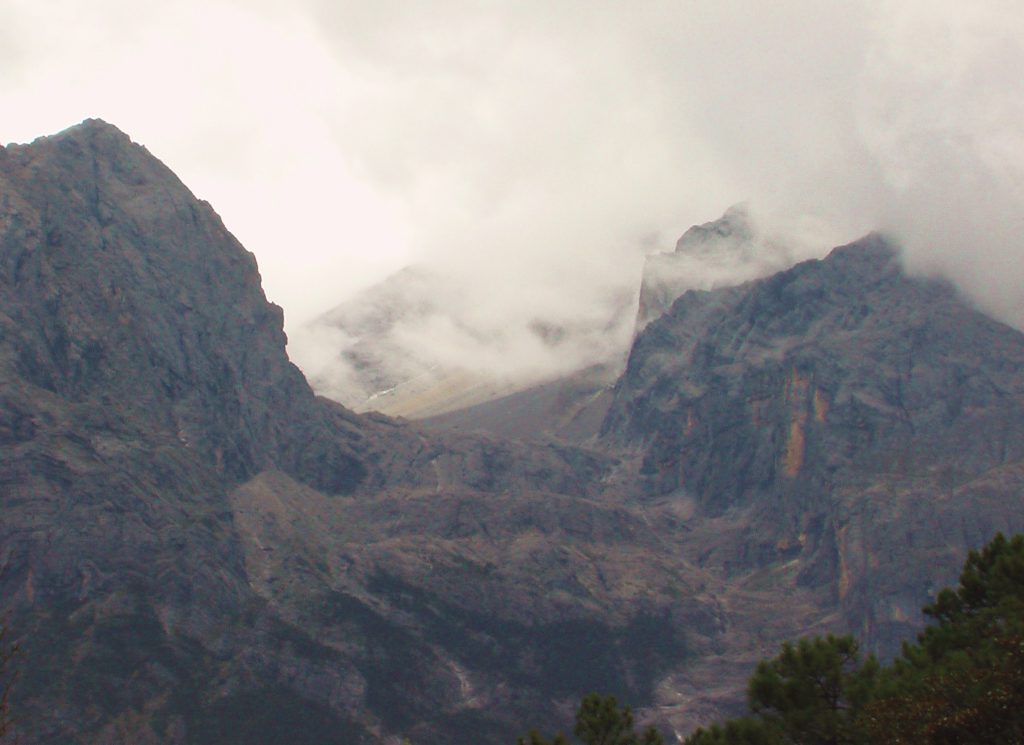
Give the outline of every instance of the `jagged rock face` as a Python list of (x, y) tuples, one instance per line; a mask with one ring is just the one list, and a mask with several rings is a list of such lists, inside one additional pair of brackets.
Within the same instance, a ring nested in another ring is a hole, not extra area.
[(641, 285), (636, 325), (638, 332), (667, 311), (675, 300), (688, 290), (697, 289), (707, 290), (732, 285), (779, 271), (791, 265), (792, 261), (784, 247), (761, 236), (744, 205), (735, 205), (716, 221), (691, 227), (677, 242), (673, 252), (651, 254), (645, 263)]
[(806, 262), (770, 278), (715, 292), (689, 291), (638, 337), (602, 429), (606, 440), (641, 449), (643, 491), (652, 499), (671, 495), (694, 500), (706, 516), (747, 521), (742, 545), (717, 545), (706, 553), (735, 572), (797, 559), (801, 583), (833, 593), (852, 625), (889, 653), (908, 622), (918, 623), (917, 598), (951, 579), (947, 557), (985, 541), (994, 531), (1024, 528), (1019, 469), (1024, 453), (1024, 335), (971, 310), (946, 283), (907, 278), (892, 247), (876, 236), (834, 251), (826, 260)]
[(524, 721), (550, 724), (559, 704), (585, 694), (591, 673), (622, 694), (644, 698), (661, 670), (686, 655), (685, 619), (708, 617), (677, 563), (655, 556), (662, 546), (646, 518), (628, 508), (595, 501), (616, 459), (556, 445), (531, 446), (470, 437), (428, 435), (382, 417), (358, 417), (313, 393), (285, 355), (280, 310), (265, 302), (254, 260), (164, 166), (111, 126), (93, 121), (30, 145), (0, 149), (0, 608), (24, 646), (14, 704), (25, 741), (45, 743), (245, 743), (397, 741), (401, 733), (426, 743), (513, 737)]
[(234, 485), (274, 465), (330, 493), (349, 493), (375, 477), (373, 467), (355, 452), (361, 434), (344, 425), (346, 414), (322, 406), (284, 354), (281, 311), (265, 301), (254, 259), (237, 244), (208, 205), (198, 202), (165, 167), (111, 126), (93, 120), (57, 136), (0, 150), (0, 495), (0, 596), (26, 651), (18, 692), (24, 737), (33, 742), (199, 742), (210, 715), (233, 687), (252, 697), (251, 679), (266, 675), (270, 686), (281, 683), (272, 669), (289, 655), (272, 655), (273, 665), (252, 655), (270, 646), (285, 626), (251, 589), (228, 494)]
[[(265, 301), (254, 258), (235, 241), (208, 204), (198, 202), (166, 167), (114, 128), (99, 122), (88, 122), (63, 134), (0, 151), (0, 240), (2, 319), (9, 374), (72, 403), (109, 402), (127, 419), (137, 417), (173, 436), (230, 478), (240, 480), (276, 463), (295, 473), (305, 458), (298, 429), (316, 428), (323, 418), (301, 373), (285, 357), (281, 309)], [(308, 472), (309, 477), (327, 479), (335, 489), (354, 489), (363, 475), (357, 460), (338, 453), (332, 458), (336, 474)]]
[(637, 338), (626, 373), (610, 394), (595, 381), (550, 387), (534, 409), (510, 398), (522, 431), (568, 396), (574, 416), (545, 430), (585, 438), (607, 407), (600, 438), (590, 449), (425, 431), (376, 415), (359, 416), (314, 395), (285, 355), (280, 310), (265, 302), (253, 260), (166, 168), (108, 124), (89, 122), (53, 138), (0, 150), (0, 603), (23, 646), (22, 671), (13, 702), (26, 743), (319, 743), (512, 741), (527, 725), (566, 727), (577, 699), (595, 689), (616, 693), (682, 733), (737, 705), (752, 664), (798, 634), (852, 627), (882, 650), (910, 632), (930, 589), (951, 582), (965, 550), (1022, 521), (1021, 335), (966, 308), (947, 286), (906, 278), (889, 248), (876, 238), (742, 287), (687, 293)]

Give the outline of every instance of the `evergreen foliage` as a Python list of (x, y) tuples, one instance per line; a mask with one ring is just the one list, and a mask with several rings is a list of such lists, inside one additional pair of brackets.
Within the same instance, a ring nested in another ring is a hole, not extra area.
[[(659, 732), (652, 726), (639, 735), (635, 732), (632, 712), (629, 706), (620, 707), (614, 696), (603, 697), (598, 694), (590, 694), (584, 698), (577, 712), (574, 733), (583, 745), (665, 745)], [(519, 738), (518, 745), (569, 745), (570, 741), (561, 733), (556, 734), (549, 742), (533, 729), (526, 738)]]
[[(697, 730), (684, 741), (686, 745), (939, 745), (1024, 743), (1024, 534), (1008, 539), (999, 533), (983, 550), (969, 552), (957, 588), (943, 589), (924, 612), (931, 622), (913, 644), (905, 644), (901, 656), (885, 668), (871, 656), (862, 659), (855, 639), (850, 636), (813, 637), (785, 643), (779, 655), (758, 665), (748, 684), (749, 715)], [(576, 715), (575, 735), (583, 745), (662, 745), (663, 739), (653, 727), (637, 735), (630, 707), (620, 707), (614, 697), (591, 694), (584, 699)], [(562, 733), (548, 741), (533, 731), (517, 745), (571, 745)]]
[(864, 716), (864, 729), (880, 743), (997, 743), (1024, 742), (1024, 534), (1007, 539), (1000, 533), (979, 552), (970, 552), (956, 589), (944, 589), (924, 612), (934, 622), (920, 634), (916, 644), (905, 644), (902, 655), (886, 672), (873, 703)]
[(748, 685), (748, 702), (753, 716), (696, 732), (686, 741), (687, 745), (774, 745), (779, 742), (797, 745), (856, 745), (864, 741), (857, 727), (857, 716), (871, 698), (879, 668), (873, 657), (861, 662), (857, 643), (851, 636), (829, 636), (784, 643), (782, 651), (775, 659), (760, 662)]
[(856, 745), (871, 743), (886, 745), (938, 745), (1024, 743), (1024, 534), (1008, 539), (999, 533), (984, 549), (969, 553), (957, 589), (944, 589), (924, 612), (932, 621), (913, 644), (905, 644), (901, 657), (882, 669), (871, 656), (861, 663), (855, 640), (848, 636), (805, 639), (785, 644), (779, 656), (759, 664), (747, 687), (750, 716), (697, 730), (684, 743), (688, 745)]

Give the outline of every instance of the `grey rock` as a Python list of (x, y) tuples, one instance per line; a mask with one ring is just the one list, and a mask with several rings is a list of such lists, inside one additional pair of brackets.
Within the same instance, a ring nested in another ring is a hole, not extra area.
[(677, 242), (674, 251), (649, 255), (645, 263), (640, 291), (636, 327), (638, 331), (667, 311), (675, 300), (688, 290), (695, 289), (709, 290), (768, 275), (788, 267), (792, 262), (785, 247), (763, 236), (755, 226), (746, 205), (738, 204), (728, 209), (722, 217), (715, 221), (691, 227)]
[(1024, 454), (1024, 335), (973, 310), (947, 283), (906, 276), (894, 248), (877, 235), (835, 250), (824, 260), (803, 263), (769, 278), (714, 292), (689, 291), (638, 337), (602, 428), (605, 441), (642, 452), (641, 479), (648, 499), (686, 495), (706, 517), (742, 525), (743, 541), (706, 544), (703, 557), (736, 574), (791, 561), (800, 568), (797, 582), (822, 591), (824, 603), (836, 603), (848, 627), (859, 631), (878, 651), (889, 655), (921, 619), (917, 609), (930, 590), (954, 580), (958, 558), (999, 530), (1013, 532), (1024, 528), (1024, 507), (1017, 473)]
[[(167, 168), (111, 125), (90, 121), (55, 136), (0, 150), (0, 607), (25, 649), (14, 703), (23, 739), (34, 742), (375, 742), (412, 734), (418, 742), (455, 742), (516, 733), (528, 712), (549, 722), (558, 714), (556, 699), (581, 696), (589, 670), (636, 697), (682, 648), (671, 619), (690, 603), (661, 595), (674, 573), (665, 563), (641, 583), (643, 602), (623, 607), (617, 595), (637, 584), (616, 570), (621, 545), (655, 545), (638, 513), (594, 500), (616, 459), (556, 444), (526, 445), (472, 436), (428, 434), (382, 416), (360, 416), (315, 395), (286, 356), (281, 311), (264, 299), (254, 259)], [(645, 670), (634, 659), (635, 639), (659, 632), (659, 664)], [(567, 664), (580, 656), (590, 667)]]
[[(566, 727), (578, 698), (597, 688), (640, 706), (643, 717), (683, 732), (737, 706), (752, 664), (798, 634), (851, 628), (884, 654), (914, 630), (929, 593), (952, 580), (967, 548), (1023, 526), (1022, 335), (970, 309), (948, 285), (906, 277), (892, 248), (876, 236), (776, 275), (737, 287), (686, 292), (639, 335), (617, 384), (576, 379), (453, 418), (466, 430), (502, 419), (513, 441), (353, 412), (315, 395), (285, 354), (281, 311), (265, 301), (254, 260), (169, 170), (112, 126), (93, 120), (49, 139), (0, 149), (0, 609), (24, 647), (14, 706), (26, 743), (399, 742), (404, 735), (421, 744), (511, 740), (529, 726)], [(578, 406), (596, 393), (597, 409)]]

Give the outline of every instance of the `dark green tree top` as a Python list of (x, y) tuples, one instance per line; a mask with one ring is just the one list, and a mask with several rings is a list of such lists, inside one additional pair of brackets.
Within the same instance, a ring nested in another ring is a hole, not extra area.
[(1024, 534), (1008, 539), (1000, 533), (980, 551), (971, 551), (966, 559), (958, 588), (941, 590), (933, 604), (924, 607), (924, 613), (934, 621), (919, 637), (919, 647), (933, 661), (958, 650), (975, 649), (985, 640), (1024, 635)]
[[(590, 694), (583, 699), (577, 711), (574, 733), (583, 745), (664, 745), (662, 737), (656, 729), (650, 727), (640, 734), (635, 733), (633, 715), (629, 706), (620, 706), (614, 696), (603, 697), (598, 694)], [(526, 738), (519, 738), (518, 745), (569, 745), (569, 741), (561, 734), (556, 734), (552, 740), (546, 740), (535, 731), (531, 731)]]
[(753, 716), (713, 726), (707, 730), (699, 730), (686, 740), (687, 745), (852, 745), (864, 742), (856, 727), (857, 715), (870, 699), (879, 666), (872, 656), (861, 662), (857, 643), (852, 637), (829, 635), (785, 643), (778, 657), (760, 662), (748, 685), (748, 703)]
[(923, 611), (932, 621), (913, 644), (904, 645), (903, 655), (883, 670), (872, 657), (860, 664), (856, 642), (850, 637), (818, 637), (785, 644), (777, 658), (760, 662), (747, 687), (751, 716), (700, 729), (686, 740), (686, 745), (861, 745), (947, 745), (1024, 743), (1024, 535), (1007, 539), (999, 533), (985, 548), (968, 554), (958, 587), (944, 590)]

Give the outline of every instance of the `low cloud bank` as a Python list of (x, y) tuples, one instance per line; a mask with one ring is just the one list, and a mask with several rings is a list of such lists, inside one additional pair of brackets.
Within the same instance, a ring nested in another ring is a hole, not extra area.
[[(270, 298), (285, 307), (292, 352), (309, 372), (352, 340), (307, 333), (308, 321), (404, 266), (422, 266), (457, 286), (443, 300), (451, 306), (395, 327), (394, 337), (436, 363), (507, 371), (511, 376), (556, 369), (539, 326), (603, 329), (622, 293), (638, 283), (645, 254), (670, 250), (688, 226), (713, 220), (732, 203), (750, 201), (762, 233), (803, 259), (880, 228), (901, 241), (911, 270), (949, 276), (985, 310), (1018, 327), (1024, 326), (1024, 269), (1020, 240), (1024, 208), (1024, 7), (1018, 0), (854, 0), (846, 3), (653, 0), (628, 6), (609, 0), (484, 4), (455, 0), (363, 3), (320, 0), (209, 0), (143, 7), (128, 0), (70, 1), (58, 4), (22, 3), (5, 15), (0, 56), (6, 67), (0, 90), (7, 105), (0, 140), (24, 140), (96, 115), (115, 123), (166, 161), (200, 197), (208, 199), (260, 263)], [(564, 357), (581, 361), (619, 331), (580, 333), (580, 349)]]

